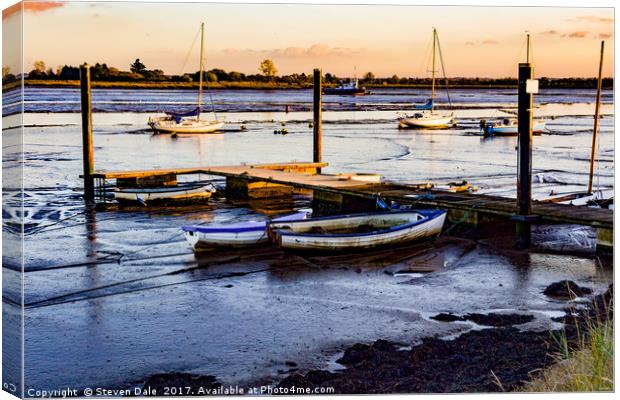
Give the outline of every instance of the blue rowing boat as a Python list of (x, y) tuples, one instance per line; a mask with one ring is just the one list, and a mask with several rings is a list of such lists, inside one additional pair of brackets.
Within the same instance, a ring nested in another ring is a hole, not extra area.
[[(208, 248), (219, 247), (243, 247), (261, 244), (268, 242), (268, 236), (266, 232), (266, 228), (269, 221), (251, 221), (221, 225), (208, 225), (204, 226), (196, 225), (182, 227), (185, 237), (195, 251)], [(307, 218), (308, 212), (303, 211), (279, 217), (272, 220), (280, 222), (302, 220)]]

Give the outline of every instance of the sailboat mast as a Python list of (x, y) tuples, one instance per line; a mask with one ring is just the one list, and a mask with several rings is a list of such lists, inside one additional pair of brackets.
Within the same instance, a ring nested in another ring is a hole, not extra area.
[(432, 102), (431, 111), (434, 107), (435, 87), (435, 74), (436, 52), (436, 40), (437, 35), (436, 30), (437, 29), (433, 28), (433, 39), (432, 60), (432, 89), (431, 98)]
[(204, 56), (204, 21), (201, 24), (201, 34), (200, 57), (200, 66), (199, 81), (198, 104), (198, 110), (197, 119), (199, 119), (202, 103), (202, 88), (203, 84)]
[(530, 35), (528, 32), (527, 37), (526, 54), (526, 63), (530, 63)]
[(602, 86), (602, 70), (604, 50), (604, 41), (602, 41), (601, 44), (600, 58), (598, 75), (596, 103), (595, 110), (594, 123), (591, 154), (590, 163), (589, 180), (587, 193), (590, 194), (592, 193), (594, 166), (596, 147), (597, 134), (598, 132), (599, 118), (600, 102)]

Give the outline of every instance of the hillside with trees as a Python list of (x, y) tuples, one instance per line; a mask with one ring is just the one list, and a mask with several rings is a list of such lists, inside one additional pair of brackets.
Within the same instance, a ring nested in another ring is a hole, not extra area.
[[(197, 86), (200, 76), (199, 71), (177, 75), (167, 75), (160, 69), (150, 69), (138, 58), (129, 65), (129, 70), (121, 70), (103, 63), (91, 64), (91, 76), (94, 86), (105, 87), (172, 88), (193, 88)], [(246, 74), (236, 71), (228, 71), (218, 68), (211, 69), (203, 72), (203, 80), (212, 88), (246, 88), (269, 89), (307, 88), (312, 86), (312, 72), (277, 75), (278, 70), (272, 60), (266, 59), (261, 61), (257, 69), (261, 73), (253, 74)], [(64, 65), (54, 69), (47, 67), (44, 61), (35, 61), (32, 70), (25, 75), (24, 83), (28, 86), (77, 86), (80, 74), (79, 66)], [(428, 87), (431, 83), (431, 78), (407, 77), (399, 77), (395, 75), (388, 77), (376, 77), (374, 73), (369, 71), (362, 76), (361, 83), (367, 87)], [(517, 85), (517, 78), (483, 78), (453, 77), (448, 79), (448, 86), (459, 88), (511, 88)], [(541, 88), (596, 88), (596, 78), (553, 78), (543, 77), (539, 79)], [(15, 86), (19, 76), (12, 74), (8, 67), (3, 67), (2, 74), (3, 89), (6, 85)], [(339, 77), (327, 71), (323, 77), (324, 86), (334, 86), (349, 77)], [(603, 78), (603, 88), (613, 88), (613, 78)], [(445, 84), (441, 79), (440, 84)]]

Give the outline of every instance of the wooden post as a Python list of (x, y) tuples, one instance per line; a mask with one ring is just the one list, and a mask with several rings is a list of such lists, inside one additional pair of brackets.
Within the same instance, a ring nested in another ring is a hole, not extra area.
[(531, 227), (528, 217), (531, 213), (531, 178), (532, 164), (531, 160), (532, 156), (532, 119), (533, 97), (532, 93), (527, 93), (526, 86), (527, 80), (532, 79), (533, 73), (532, 65), (529, 63), (519, 63), (518, 86), (518, 168), (517, 191), (518, 218), (516, 226), (517, 234), (517, 247), (521, 248), (525, 248), (529, 247), (531, 240)]
[[(314, 69), (313, 92), (313, 162), (322, 162), (322, 84), (321, 69)], [(317, 167), (317, 173), (321, 174), (321, 169)]]
[(84, 195), (85, 200), (89, 202), (94, 201), (94, 181), (93, 177), (94, 167), (94, 156), (92, 136), (92, 123), (91, 100), (90, 73), (90, 66), (87, 64), (80, 66), (81, 105), (82, 127), (83, 159)]
[(604, 51), (604, 40), (601, 43), (600, 59), (598, 75), (597, 90), (594, 123), (592, 142), (591, 156), (590, 161), (589, 180), (587, 193), (590, 194), (592, 193), (593, 180), (594, 169), (594, 165), (596, 150), (596, 143), (598, 131), (599, 119), (600, 101), (602, 86), (602, 70)]

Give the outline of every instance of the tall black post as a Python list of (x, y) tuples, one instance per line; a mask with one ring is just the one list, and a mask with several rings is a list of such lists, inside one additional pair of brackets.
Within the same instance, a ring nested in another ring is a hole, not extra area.
[(94, 154), (92, 136), (92, 123), (91, 100), (90, 69), (89, 64), (85, 64), (80, 67), (81, 108), (82, 124), (83, 163), (84, 193), (84, 197), (86, 201), (90, 202), (94, 201), (94, 181), (93, 177), (94, 167)]
[(531, 213), (531, 182), (532, 160), (532, 120), (533, 94), (526, 92), (527, 81), (533, 78), (533, 69), (531, 63), (519, 63), (518, 88), (518, 164), (517, 197), (518, 214), (516, 230), (517, 238), (517, 247), (522, 248), (528, 248), (531, 242), (531, 225), (528, 219)]
[[(321, 69), (314, 69), (313, 82), (313, 162), (322, 162), (322, 84)], [(321, 174), (321, 169), (317, 167), (317, 172)]]

